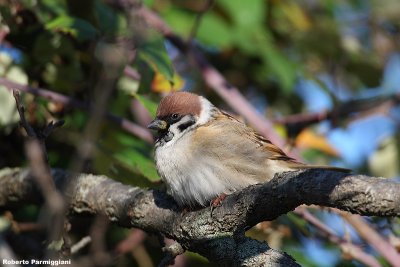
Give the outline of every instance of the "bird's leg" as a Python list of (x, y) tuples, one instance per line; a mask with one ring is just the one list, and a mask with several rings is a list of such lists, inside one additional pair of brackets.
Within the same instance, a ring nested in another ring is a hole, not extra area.
[(222, 201), (228, 196), (224, 193), (222, 193), (210, 202), (210, 206), (213, 208), (217, 207), (217, 206), (221, 205)]

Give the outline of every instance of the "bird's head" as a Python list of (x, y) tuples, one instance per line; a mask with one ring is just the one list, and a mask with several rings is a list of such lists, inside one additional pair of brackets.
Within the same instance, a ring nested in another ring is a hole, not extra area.
[(207, 123), (211, 118), (216, 109), (208, 100), (201, 96), (187, 92), (177, 92), (168, 95), (161, 100), (157, 110), (156, 117), (148, 126), (149, 129), (156, 130), (159, 135), (157, 141), (169, 142), (173, 139), (177, 139), (184, 134), (190, 131), (197, 126)]

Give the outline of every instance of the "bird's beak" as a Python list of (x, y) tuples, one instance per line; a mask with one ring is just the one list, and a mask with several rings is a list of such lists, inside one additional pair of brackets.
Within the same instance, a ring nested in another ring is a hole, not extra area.
[(147, 127), (148, 129), (160, 131), (165, 130), (167, 129), (168, 125), (166, 121), (158, 119), (154, 119)]

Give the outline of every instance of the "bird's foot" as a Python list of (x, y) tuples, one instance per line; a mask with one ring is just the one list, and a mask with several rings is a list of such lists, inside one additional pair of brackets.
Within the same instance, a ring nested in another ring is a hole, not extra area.
[(221, 205), (222, 201), (228, 196), (224, 193), (222, 193), (210, 202), (210, 206), (214, 207), (214, 208), (220, 205)]
[(212, 214), (215, 208), (221, 205), (222, 201), (228, 196), (224, 193), (222, 193), (210, 202), (211, 214)]

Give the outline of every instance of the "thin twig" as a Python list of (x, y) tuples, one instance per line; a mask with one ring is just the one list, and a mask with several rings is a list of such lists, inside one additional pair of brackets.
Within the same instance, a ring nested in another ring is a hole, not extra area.
[(394, 267), (400, 267), (400, 255), (393, 246), (378, 233), (370, 226), (360, 216), (336, 210), (336, 211), (355, 229), (361, 237), (365, 240), (377, 251)]
[(37, 140), (37, 141), (40, 146), (42, 151), (42, 155), (46, 162), (46, 164), (48, 160), (46, 147), (45, 145), (45, 141), (54, 129), (60, 127), (64, 124), (63, 120), (58, 121), (54, 124), (52, 120), (43, 130), (35, 130), (27, 121), (25, 115), (25, 109), (22, 103), (21, 102), (20, 95), (19, 91), (15, 90), (13, 90), (13, 95), (15, 99), (18, 113), (19, 113), (20, 118), (20, 122), (22, 126), (25, 130), (28, 136), (33, 140)]
[(51, 241), (57, 240), (60, 238), (63, 231), (63, 227), (65, 207), (63, 198), (56, 188), (53, 177), (50, 172), (50, 168), (47, 161), (47, 154), (45, 146), (45, 140), (54, 129), (62, 125), (64, 122), (54, 123), (49, 123), (43, 132), (35, 131), (31, 125), (27, 121), (25, 117), (25, 109), (21, 102), (19, 91), (13, 90), (13, 92), (22, 125), (26, 131), (30, 139), (25, 142), (25, 151), (36, 182), (39, 187), (42, 194), (44, 196), (49, 215), (50, 220), (47, 219), (47, 224), (48, 240)]
[(71, 248), (71, 254), (75, 254), (76, 253), (88, 245), (92, 240), (93, 239), (89, 236), (86, 236), (81, 239), (81, 240), (74, 244)]
[(338, 119), (346, 119), (350, 117), (358, 119), (380, 113), (386, 114), (387, 110), (400, 103), (400, 93), (396, 93), (391, 95), (385, 96), (367, 98), (348, 101), (340, 104), (332, 110), (328, 111), (328, 110), (312, 113), (298, 114), (291, 115), (281, 118), (274, 119), (272, 122), (286, 125), (287, 126), (298, 131), (313, 124), (328, 120), (335, 121)]
[(141, 74), (135, 69), (129, 66), (126, 66), (124, 69), (124, 74), (130, 78), (136, 81), (140, 81), (141, 79)]
[(189, 36), (187, 40), (188, 46), (191, 47), (193, 39), (194, 39), (197, 34), (199, 28), (201, 23), (201, 21), (204, 16), (213, 6), (215, 1), (213, 0), (206, 0), (206, 4), (205, 5), (202, 9), (196, 16), (195, 21), (191, 29)]
[[(64, 104), (64, 105), (81, 109), (85, 110), (89, 110), (89, 106), (80, 101), (52, 91), (46, 89), (33, 87), (20, 84), (12, 81), (5, 78), (0, 77), (0, 84), (5, 86), (8, 90), (16, 89), (37, 96), (44, 98), (52, 102)], [(138, 125), (126, 119), (122, 118), (110, 113), (107, 113), (106, 116), (109, 120), (119, 125), (122, 129), (131, 134), (149, 143), (153, 143), (154, 139), (150, 131), (145, 128)]]
[(59, 238), (62, 231), (63, 231), (64, 213), (65, 209), (64, 202), (62, 195), (56, 190), (54, 182), (48, 166), (43, 154), (42, 150), (42, 146), (40, 145), (38, 140), (34, 139), (35, 140), (28, 140), (26, 143), (26, 149), (27, 157), (30, 163), (36, 182), (39, 186), (44, 197), (46, 201), (46, 206), (48, 207), (50, 214), (50, 220), (47, 219), (47, 225), (49, 233), (49, 240), (55, 240)]
[(13, 95), (16, 102), (17, 111), (18, 111), (20, 117), (20, 121), (21, 125), (25, 130), (28, 136), (32, 138), (37, 138), (37, 135), (35, 131), (27, 121), (25, 115), (25, 109), (21, 102), (20, 95), (19, 91), (15, 90), (13, 90)]
[(113, 258), (111, 254), (107, 252), (107, 248), (106, 244), (105, 235), (110, 223), (106, 216), (102, 214), (96, 215), (96, 217), (91, 227), (90, 232), (90, 236), (92, 240), (90, 248), (90, 252), (92, 259), (96, 266), (106, 266), (110, 264)]
[(16, 102), (17, 111), (18, 111), (20, 118), (20, 120), (21, 124), (27, 133), (29, 137), (38, 139), (39, 142), (44, 143), (46, 138), (48, 138), (51, 133), (57, 128), (61, 127), (64, 123), (64, 119), (56, 122), (50, 121), (44, 129), (40, 131), (39, 130), (35, 130), (27, 121), (25, 115), (25, 109), (22, 103), (21, 104), (20, 93), (18, 90), (13, 90), (13, 95)]
[(42, 138), (46, 138), (57, 128), (61, 127), (65, 122), (64, 120), (60, 120), (56, 122), (50, 121), (41, 134), (42, 134)]
[(340, 247), (343, 253), (350, 256), (354, 259), (368, 266), (373, 267), (381, 267), (380, 263), (372, 256), (364, 252), (361, 248), (354, 244), (338, 236), (334, 231), (321, 221), (310, 213), (305, 207), (300, 206), (295, 209), (294, 213), (300, 216), (309, 223), (318, 229), (320, 234), (324, 236), (331, 242), (335, 244)]

